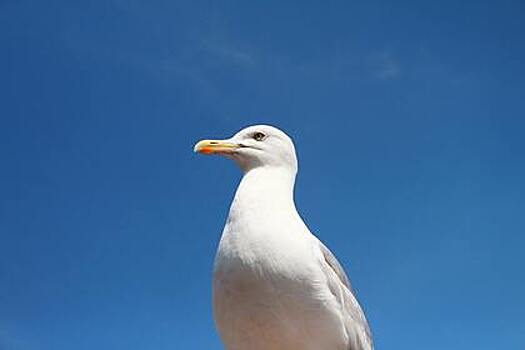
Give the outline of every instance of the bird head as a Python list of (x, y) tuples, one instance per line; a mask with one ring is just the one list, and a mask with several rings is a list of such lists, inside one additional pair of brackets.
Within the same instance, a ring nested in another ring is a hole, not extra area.
[(197, 143), (194, 148), (195, 152), (203, 154), (217, 154), (222, 155), (234, 160), (241, 169), (245, 173), (253, 169), (263, 167), (268, 167), (284, 169), (290, 171), (294, 176), (297, 171), (297, 159), (294, 145), (290, 137), (280, 130), (274, 127), (266, 125), (257, 125), (248, 127), (240, 131), (230, 138), (222, 140), (202, 140)]

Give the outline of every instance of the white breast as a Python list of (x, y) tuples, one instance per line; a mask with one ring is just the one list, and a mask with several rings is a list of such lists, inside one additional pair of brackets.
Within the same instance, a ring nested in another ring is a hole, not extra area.
[(215, 321), (222, 340), (228, 350), (348, 350), (348, 340), (337, 302), (326, 286), (325, 278), (318, 263), (319, 258), (310, 233), (293, 207), (289, 207), (288, 201), (278, 201), (266, 200), (264, 194), (245, 193), (241, 182), (225, 226), (215, 261), (213, 285), (213, 304)]

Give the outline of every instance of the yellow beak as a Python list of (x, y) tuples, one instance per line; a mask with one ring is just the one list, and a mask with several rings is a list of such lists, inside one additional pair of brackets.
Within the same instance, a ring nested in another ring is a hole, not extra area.
[(239, 145), (233, 143), (226, 140), (200, 140), (194, 147), (194, 152), (204, 154), (225, 154), (234, 152), (235, 150), (239, 148)]

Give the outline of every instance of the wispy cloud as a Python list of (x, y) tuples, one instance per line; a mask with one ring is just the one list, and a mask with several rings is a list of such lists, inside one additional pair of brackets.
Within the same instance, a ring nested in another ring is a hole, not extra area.
[[(357, 48), (345, 47), (334, 48), (311, 56), (294, 54), (293, 50), (287, 51), (274, 51), (240, 42), (218, 29), (212, 32), (204, 31), (189, 32), (184, 40), (180, 40), (170, 43), (158, 50), (141, 51), (130, 45), (114, 45), (114, 42), (87, 36), (75, 26), (66, 31), (64, 39), (68, 48), (82, 56), (99, 61), (124, 64), (153, 78), (166, 82), (172, 81), (183, 82), (197, 89), (203, 94), (217, 97), (222, 95), (220, 87), (221, 81), (228, 74), (236, 79), (245, 81), (247, 85), (259, 82), (264, 79), (272, 79), (279, 83), (286, 76), (288, 81), (305, 81), (328, 82), (359, 80), (372, 78), (378, 81), (394, 80), (401, 76), (400, 64), (390, 50), (381, 50), (371, 54)], [(121, 9), (138, 6), (134, 0), (113, 0)]]
[(384, 51), (379, 53), (368, 56), (368, 63), (371, 68), (373, 77), (380, 80), (389, 80), (399, 78), (401, 74), (401, 69), (398, 61), (394, 57), (390, 51)]
[(211, 55), (230, 63), (245, 67), (253, 67), (256, 65), (257, 61), (254, 54), (248, 51), (247, 49), (239, 47), (225, 41), (220, 41), (202, 40), (202, 47)]

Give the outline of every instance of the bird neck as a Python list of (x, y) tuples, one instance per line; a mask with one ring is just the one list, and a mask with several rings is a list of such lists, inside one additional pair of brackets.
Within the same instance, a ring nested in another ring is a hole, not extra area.
[(272, 208), (272, 211), (292, 209), (295, 211), (295, 206), (293, 198), (294, 185), (295, 181), (295, 173), (291, 173), (288, 169), (276, 167), (259, 167), (251, 170), (245, 173), (238, 187), (235, 197), (233, 205), (245, 208), (250, 208), (255, 210)]

